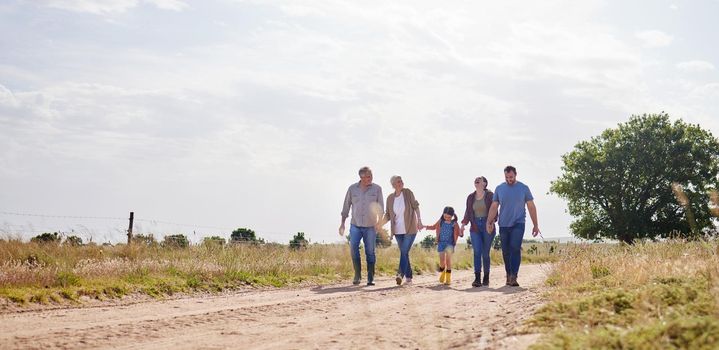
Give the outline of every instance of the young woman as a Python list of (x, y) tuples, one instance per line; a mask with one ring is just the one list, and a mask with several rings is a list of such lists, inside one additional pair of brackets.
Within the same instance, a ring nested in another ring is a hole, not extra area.
[[(487, 189), (488, 182), (484, 176), (479, 176), (474, 180), (475, 191), (469, 194), (467, 198), (465, 214), (462, 222), (461, 231), (464, 232), (465, 225), (470, 224), (470, 235), (474, 258), (474, 265), (475, 279), (471, 286), (477, 287), (489, 285), (490, 261), (490, 252), (491, 246), (497, 232), (487, 233), (487, 222), (488, 212), (491, 206), (493, 198), (493, 193)], [(482, 269), (484, 273), (483, 278), (481, 275)]]

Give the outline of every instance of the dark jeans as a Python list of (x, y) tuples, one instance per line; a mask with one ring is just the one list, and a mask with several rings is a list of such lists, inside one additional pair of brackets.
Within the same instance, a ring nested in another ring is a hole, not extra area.
[(351, 256), (353, 260), (360, 260), (359, 245), (361, 240), (363, 241), (366, 258), (368, 264), (372, 264), (376, 262), (375, 249), (377, 233), (374, 227), (359, 227), (351, 224), (350, 231), (350, 244)]
[(500, 236), (505, 269), (508, 275), (512, 275), (517, 276), (521, 261), (521, 246), (525, 228), (525, 223), (518, 223), (510, 227), (500, 227)]
[(490, 270), (490, 250), (492, 246), (492, 243), (496, 235), (496, 229), (492, 234), (488, 234), (486, 230), (486, 218), (477, 218), (475, 222), (480, 232), (470, 232), (471, 243), (473, 248), (474, 268), (474, 273), (479, 273), (483, 271), (485, 275), (488, 275)]
[(416, 237), (416, 234), (402, 234), (400, 235), (394, 235), (398, 245), (400, 252), (400, 257), (398, 273), (401, 277), (411, 278), (413, 277), (412, 270), (409, 258), (409, 252), (411, 248)]

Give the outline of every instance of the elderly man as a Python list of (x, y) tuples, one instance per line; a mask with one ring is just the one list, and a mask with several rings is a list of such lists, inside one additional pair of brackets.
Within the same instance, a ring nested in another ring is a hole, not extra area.
[(353, 285), (359, 285), (361, 278), (361, 261), (359, 249), (360, 240), (364, 241), (364, 246), (367, 264), (367, 285), (372, 287), (374, 277), (376, 257), (375, 252), (376, 239), (383, 212), (383, 201), (382, 190), (379, 185), (372, 183), (372, 170), (368, 167), (362, 167), (359, 171), (360, 181), (349, 186), (344, 201), (341, 217), (341, 224), (339, 228), (339, 234), (344, 236), (345, 228), (345, 222), (351, 209), (352, 214), (350, 230), (350, 246), (354, 272)]
[(515, 167), (507, 166), (504, 170), (505, 182), (499, 185), (495, 190), (493, 201), (489, 211), (487, 223), (487, 232), (491, 233), (494, 229), (493, 220), (497, 217), (498, 208), (501, 207), (498, 219), (503, 258), (507, 277), (506, 286), (519, 286), (517, 280), (518, 272), (521, 261), (521, 246), (525, 229), (526, 214), (525, 205), (529, 212), (533, 224), (532, 235), (536, 237), (540, 232), (537, 219), (537, 213), (532, 194), (529, 187), (516, 179), (517, 172)]

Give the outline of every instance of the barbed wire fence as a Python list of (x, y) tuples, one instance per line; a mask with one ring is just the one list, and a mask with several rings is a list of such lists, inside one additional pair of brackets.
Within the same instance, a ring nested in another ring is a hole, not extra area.
[[(174, 221), (134, 216), (134, 212), (130, 212), (129, 217), (107, 216), (59, 215), (0, 210), (0, 234), (9, 238), (24, 239), (46, 232), (51, 233), (56, 232), (65, 237), (74, 235), (86, 239), (86, 241), (99, 243), (98, 238), (104, 243), (110, 243), (120, 237), (127, 236), (128, 243), (133, 234), (161, 234), (158, 239), (167, 234), (183, 234), (199, 242), (203, 237), (216, 236), (225, 236), (229, 239), (230, 233), (235, 229), (247, 226), (227, 227), (199, 224), (179, 223)], [(259, 230), (247, 227), (255, 231), (259, 237), (270, 236), (275, 239), (287, 237), (288, 242), (291, 237), (290, 231), (285, 233), (267, 230)], [(24, 224), (13, 223), (5, 219), (9, 217), (16, 223), (18, 218), (24, 218), (29, 221)]]

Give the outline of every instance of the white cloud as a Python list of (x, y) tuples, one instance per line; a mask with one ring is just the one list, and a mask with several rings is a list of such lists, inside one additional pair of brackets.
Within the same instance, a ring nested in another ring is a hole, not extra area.
[(706, 61), (700, 60), (693, 60), (689, 61), (686, 61), (675, 64), (677, 68), (683, 71), (692, 72), (702, 72), (711, 71), (715, 70), (715, 66), (711, 63)]
[(639, 39), (643, 42), (643, 46), (647, 48), (656, 48), (669, 46), (673, 41), (674, 37), (668, 34), (658, 30), (645, 30), (647, 31), (636, 32), (635, 37)]
[(138, 6), (143, 2), (151, 4), (161, 9), (179, 11), (183, 10), (189, 6), (182, 0), (104, 0), (100, 1), (92, 0), (40, 0), (36, 3), (49, 7), (61, 9), (76, 12), (82, 12), (103, 15), (115, 13), (123, 13)]

